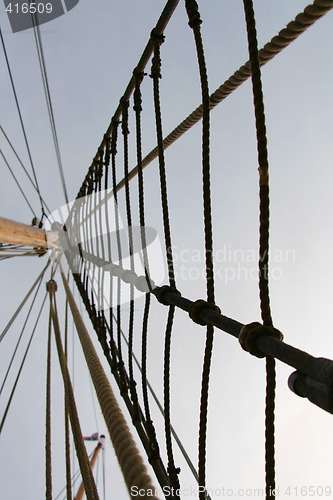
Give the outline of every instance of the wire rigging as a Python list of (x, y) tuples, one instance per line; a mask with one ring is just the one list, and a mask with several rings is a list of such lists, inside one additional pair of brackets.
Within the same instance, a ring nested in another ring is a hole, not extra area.
[(41, 223), (43, 220), (45, 214), (43, 200), (41, 196), (35, 169), (32, 158), (25, 129), (18, 99), (14, 82), (5, 45), (4, 39), (2, 33), (1, 26), (0, 28), (0, 34), (1, 42), (6, 62), (6, 64), (16, 105), (17, 110), (19, 117), (20, 122), (28, 155), (34, 178), (35, 183), (37, 190), (40, 202), (42, 215), (41, 218)]
[[(0, 125), (0, 129), (16, 157), (22, 168), (29, 180), (33, 187), (37, 193), (38, 194), (40, 194), (38, 188), (23, 163), (17, 152), (1, 124)], [(41, 195), (40, 196), (44, 206), (51, 215), (51, 212), (45, 201)]]
[(33, 215), (33, 216), (37, 218), (36, 214), (26, 196), (18, 180), (8, 162), (2, 150), (0, 148), (0, 153), (7, 167), (15, 181), (23, 197), (31, 211)]
[(0, 389), (0, 395), (1, 395), (6, 382), (8, 376), (17, 351), (21, 341), (24, 331), (32, 310), (34, 304), (38, 294), (40, 287), (42, 283), (42, 277), (39, 282), (38, 286), (35, 293), (29, 309), (20, 334), (13, 353), (8, 367), (4, 378)]
[(47, 296), (47, 294), (45, 294), (42, 304), (35, 323), (26, 349), (19, 369), (17, 376), (15, 380), (14, 385), (9, 398), (6, 408), (1, 421), (0, 428), (0, 434), (1, 434), (3, 427), (5, 423), (10, 406), (21, 374), (26, 359), (37, 327)]
[(30, 295), (35, 287), (45, 274), (46, 270), (50, 264), (50, 260), (49, 259), (46, 265), (31, 287), (24, 298), (19, 306), (8, 323), (0, 336), (0, 342), (2, 341), (11, 326), (17, 317), (22, 308), (28, 299)]
[(35, 39), (39, 63), (40, 67), (44, 90), (47, 106), (51, 129), (54, 145), (57, 159), (59, 174), (60, 174), (61, 182), (65, 199), (67, 204), (69, 204), (69, 200), (66, 186), (62, 162), (61, 157), (55, 122), (51, 98), (46, 69), (45, 61), (43, 51), (42, 42), (39, 27), (35, 19), (35, 14), (32, 14), (34, 29), (33, 27)]

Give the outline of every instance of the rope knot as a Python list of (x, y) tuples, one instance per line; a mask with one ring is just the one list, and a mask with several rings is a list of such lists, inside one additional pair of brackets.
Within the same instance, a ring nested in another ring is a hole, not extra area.
[(120, 120), (114, 120), (116, 119), (112, 118), (113, 128), (111, 138), (110, 137), (111, 143), (111, 149), (110, 147), (111, 154), (115, 155), (117, 152), (116, 143), (117, 145), (117, 129), (120, 122), (118, 121)]
[(188, 25), (193, 29), (201, 25), (202, 24), (202, 20), (201, 20), (197, 2), (194, 0), (185, 0), (185, 4), (189, 20)]
[(146, 421), (146, 428), (149, 441), (149, 448), (148, 461), (151, 463), (160, 457), (159, 447), (157, 442), (155, 429), (153, 423), (154, 422), (150, 419)]
[(122, 131), (123, 135), (127, 135), (129, 134), (128, 121), (128, 115), (129, 101), (124, 99), (123, 96), (120, 100), (120, 102), (122, 110), (122, 118), (123, 116), (122, 123)]
[(193, 304), (192, 303), (189, 309), (189, 315), (193, 322), (203, 326), (207, 324), (205, 321), (200, 318), (200, 312), (204, 309), (210, 309), (216, 312), (221, 313), (221, 311), (219, 307), (215, 304), (211, 302), (208, 302), (202, 299), (198, 299), (200, 300), (196, 300)]
[(133, 110), (137, 112), (141, 112), (142, 110), (142, 99), (140, 87), (144, 77), (148, 74), (140, 71), (136, 68), (135, 70), (134, 68), (133, 74), (135, 82), (134, 99), (134, 103)]
[(171, 305), (166, 301), (165, 297), (165, 294), (168, 293), (173, 293), (179, 295), (177, 296), (181, 296), (181, 293), (174, 287), (172, 287), (168, 285), (162, 285), (164, 286), (160, 287), (155, 291), (154, 292), (157, 299), (161, 304), (166, 305)]
[(154, 55), (152, 59), (152, 64), (150, 77), (154, 79), (157, 79), (162, 78), (161, 71), (160, 45), (163, 43), (165, 38), (164, 35), (154, 35), (154, 29), (151, 33), (151, 39), (154, 46)]
[(154, 46), (155, 48), (156, 46), (158, 47), (164, 42), (165, 38), (166, 37), (162, 34), (160, 34), (156, 33), (156, 29), (154, 28), (151, 32), (151, 39)]
[(46, 283), (46, 288), (49, 293), (55, 293), (57, 290), (58, 289), (57, 284), (55, 280), (51, 279), (50, 281)]
[(269, 326), (263, 325), (257, 322), (253, 322), (243, 326), (240, 332), (238, 339), (241, 346), (244, 350), (255, 356), (259, 358), (265, 357), (265, 355), (260, 351), (256, 345), (256, 342), (259, 337), (267, 335), (275, 338), (281, 341), (283, 340), (283, 334), (277, 329), (273, 327)]

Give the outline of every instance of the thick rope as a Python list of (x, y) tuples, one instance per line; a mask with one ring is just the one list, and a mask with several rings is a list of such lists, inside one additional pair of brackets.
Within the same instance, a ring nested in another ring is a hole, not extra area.
[(135, 494), (131, 496), (131, 488), (135, 487), (146, 490), (146, 495), (139, 497), (147, 499), (152, 497), (156, 497), (154, 488), (145, 466), (130, 432), (125, 419), (119, 407), (108, 380), (95, 350), (68, 284), (63, 271), (61, 274), (66, 293), (85, 358), (96, 392), (97, 396), (110, 436), (112, 442), (131, 498), (135, 498)]
[[(267, 143), (263, 97), (257, 38), (254, 12), (252, 0), (244, 0), (244, 5), (247, 29), (249, 51), (251, 64), (251, 72), (255, 112), (259, 170), (260, 200), (259, 277), (260, 300), (261, 314), (264, 326), (273, 327), (271, 315), (269, 293), (269, 269), (268, 265), (269, 251), (269, 192), (268, 159)], [(265, 420), (265, 459), (266, 481), (266, 499), (273, 498), (275, 494), (275, 430), (274, 423), (276, 374), (275, 369), (275, 359), (267, 356), (266, 361), (266, 397)]]
[(49, 320), (48, 332), (47, 355), (47, 363), (46, 386), (46, 419), (45, 448), (45, 469), (46, 491), (45, 496), (46, 500), (52, 500), (52, 475), (51, 452), (51, 330), (52, 320), (51, 311), (50, 309)]
[(86, 495), (88, 500), (99, 500), (95, 482), (93, 477), (82, 434), (77, 411), (73, 390), (70, 380), (65, 356), (62, 345), (59, 323), (56, 307), (53, 282), (51, 286), (49, 281), (48, 285), (48, 289), (50, 297), (50, 308), (53, 324), (59, 361), (64, 384), (65, 392), (67, 399), (69, 413), (76, 451)]

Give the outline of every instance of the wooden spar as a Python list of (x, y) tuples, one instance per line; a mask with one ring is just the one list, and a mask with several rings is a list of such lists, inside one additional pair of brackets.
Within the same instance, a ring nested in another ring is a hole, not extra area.
[[(103, 445), (102, 441), (99, 441), (93, 453), (90, 463), (91, 470), (93, 471), (96, 462), (98, 457), (99, 452)], [(83, 481), (82, 481), (74, 500), (82, 500), (84, 496), (85, 492)], [(101, 438), (102, 440), (102, 435)]]
[(59, 248), (58, 239), (58, 232), (54, 231), (48, 231), (4, 218), (0, 216), (0, 243), (13, 244), (32, 247), (35, 248)]

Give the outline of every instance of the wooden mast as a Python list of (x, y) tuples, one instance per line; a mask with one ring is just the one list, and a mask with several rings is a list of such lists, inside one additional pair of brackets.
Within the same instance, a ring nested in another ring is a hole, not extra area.
[(49, 231), (25, 224), (1, 217), (0, 218), (0, 243), (13, 244), (32, 247), (35, 248), (59, 248), (58, 237), (58, 232), (54, 231)]
[[(90, 463), (91, 470), (93, 471), (95, 465), (100, 451), (103, 447), (104, 436), (102, 434), (98, 443), (93, 453)], [(82, 500), (84, 496), (85, 492), (83, 481), (82, 481), (74, 500)]]

